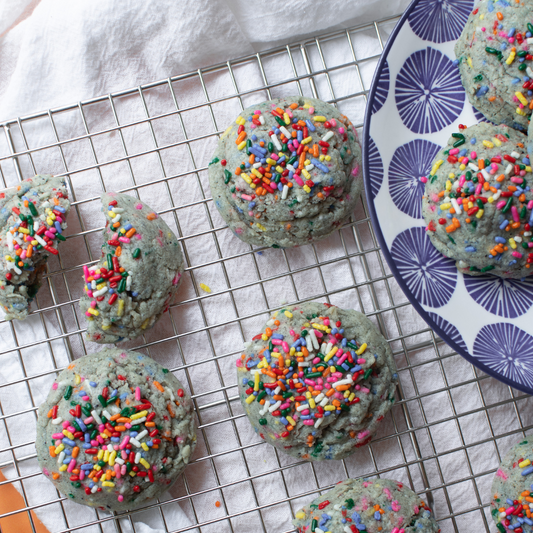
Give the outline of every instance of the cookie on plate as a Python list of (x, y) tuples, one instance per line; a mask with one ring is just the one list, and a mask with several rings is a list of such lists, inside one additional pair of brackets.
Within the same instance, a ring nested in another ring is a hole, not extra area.
[(533, 194), (530, 188), (533, 183), (533, 174), (526, 148), (527, 139), (525, 135), (504, 125), (498, 126), (485, 123), (480, 123), (452, 134), (447, 145), (437, 155), (429, 175), (420, 177), (425, 183), (425, 193), (422, 200), (423, 215), (427, 225), (427, 233), (434, 246), (444, 255), (455, 260), (458, 269), (465, 274), (478, 275), (488, 272), (504, 278), (522, 278), (532, 273), (533, 253)]
[(437, 533), (440, 529), (429, 508), (413, 491), (400, 482), (384, 479), (347, 479), (337, 485), (330, 491), (316, 498), (309, 504), (296, 513), (293, 522), (299, 533), (323, 532), (336, 533), (355, 532), (378, 533)]
[(233, 233), (246, 242), (257, 246), (288, 247), (306, 244), (326, 237), (339, 227), (353, 211), (363, 188), (361, 165), (361, 151), (356, 132), (350, 121), (334, 107), (317, 99), (296, 96), (268, 101), (250, 107), (241, 112), (234, 123), (222, 135), (209, 167), (210, 186), (215, 205)]
[(177, 292), (179, 283), (184, 269), (184, 262), (180, 245), (175, 236), (163, 219), (147, 205), (139, 200), (126, 194), (107, 193), (102, 196), (103, 209), (106, 215), (106, 225), (103, 232), (104, 240), (101, 257), (94, 267), (84, 267), (85, 292), (80, 299), (80, 308), (88, 318), (87, 336), (89, 340), (99, 343), (113, 343), (137, 337), (154, 324), (168, 308)]
[(529, 511), (533, 512), (533, 505), (530, 501), (533, 493), (533, 438), (527, 437), (515, 445), (504, 457), (495, 475), (492, 485), (491, 513), (499, 531), (511, 531), (521, 527), (524, 533), (529, 533), (533, 531), (533, 520), (529, 518)]
[(192, 401), (175, 376), (150, 358), (140, 353), (123, 351), (118, 349), (105, 349), (100, 352), (83, 357), (73, 362), (56, 378), (45, 402), (39, 407), (36, 442), (37, 456), (42, 470), (60, 492), (78, 503), (115, 511), (133, 509), (160, 495), (170, 487), (188, 463), (196, 444), (196, 423), (194, 419)]
[(342, 459), (370, 441), (380, 422), (391, 408), (398, 379), (394, 362), (388, 343), (365, 315), (353, 310), (344, 310), (331, 305), (311, 302), (288, 307), (274, 314), (261, 332), (245, 345), (245, 351), (237, 361), (238, 384), (241, 403), (255, 431), (268, 443), (293, 456), (310, 460)]
[(489, 120), (497, 124), (503, 123), (516, 129), (527, 131), (531, 112), (530, 105), (533, 94), (533, 57), (530, 53), (528, 39), (533, 38), (533, 15), (531, 2), (501, 2), (495, 3), (491, 0), (481, 0), (472, 12), (462, 33), (455, 46), (455, 54), (458, 60), (462, 82), (471, 104)]
[(0, 192), (0, 302), (5, 312), (5, 319), (25, 319), (29, 312), (29, 308), (41, 285), (48, 257), (52, 254), (57, 255), (59, 242), (65, 240), (63, 233), (67, 226), (66, 219), (70, 209), (70, 204), (64, 178), (47, 175), (39, 175), (21, 182), (18, 186)]

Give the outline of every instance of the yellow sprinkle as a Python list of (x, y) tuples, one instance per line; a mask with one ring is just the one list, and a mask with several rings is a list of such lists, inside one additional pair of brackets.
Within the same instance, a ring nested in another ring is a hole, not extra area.
[(97, 455), (98, 460), (102, 460), (102, 459), (104, 455), (104, 450), (100, 449)]
[(105, 282), (103, 283), (101, 283), (96, 286), (97, 290), (101, 290), (103, 288), (107, 286), (107, 283)]
[[(101, 469), (102, 468), (98, 465), (94, 465), (93, 468), (96, 471), (100, 471)], [(107, 436), (106, 437), (107, 439)]]
[(344, 397), (347, 398), (350, 396), (350, 391), (348, 390), (344, 392)]
[(509, 56), (506, 61), (506, 64), (509, 65), (514, 61), (516, 55), (515, 52), (511, 52)]
[(331, 156), (330, 155), (326, 155), (325, 159), (326, 161), (330, 161), (331, 160)]
[(141, 446), (143, 449), (143, 450), (148, 452), (149, 450), (149, 448), (145, 442), (143, 442), (142, 441)]
[(326, 122), (326, 117), (324, 116), (314, 116), (313, 119), (314, 121), (321, 122)]
[(527, 116), (527, 115), (523, 110), (518, 107), (516, 109), (516, 113), (522, 116)]
[(246, 146), (246, 141), (243, 141), (237, 146), (238, 150), (243, 150)]
[(276, 161), (270, 158), (268, 158), (267, 157), (266, 162), (271, 165), (276, 165)]
[(141, 324), (141, 328), (144, 329), (145, 329), (149, 326), (151, 319), (151, 317), (149, 317)]
[(450, 173), (448, 176), (449, 179), (452, 180), (455, 178), (455, 174), (454, 173)]
[(468, 56), (467, 62), (470, 67), (473, 68), (473, 66), (472, 59), (469, 57)]
[(258, 373), (256, 373), (254, 377), (254, 391), (259, 391), (260, 378), (260, 374)]
[(466, 169), (466, 165), (462, 164), (461, 164), (459, 168), (460, 168), (461, 171)]
[(251, 171), (255, 176), (261, 179), (263, 176), (256, 168), (252, 168)]
[(353, 391), (349, 396), (349, 398), (348, 398), (350, 402), (353, 401), (354, 397), (355, 399), (355, 394)]
[(205, 285), (207, 284), (200, 283), (200, 285), (199, 285), (202, 290), (208, 293), (210, 293), (212, 292), (209, 286)]
[(488, 202), (491, 203), (493, 203), (495, 201), (493, 196), (492, 196), (488, 198)]
[(284, 312), (285, 316), (289, 317), (287, 318), (292, 318), (293, 316), (293, 315), (290, 311), (286, 310)]
[(491, 139), (495, 146), (496, 145), (497, 147), (501, 146), (502, 142), (498, 139), (494, 137), (494, 138)]
[(129, 418), (132, 420), (135, 420), (143, 417), (147, 415), (148, 413), (148, 411), (147, 410), (143, 410), (130, 416)]
[(129, 473), (130, 477), (135, 477), (136, 475), (136, 473), (132, 471), (132, 472)]
[(81, 378), (79, 374), (75, 374), (75, 385), (79, 385), (81, 382)]
[(296, 350), (295, 347), (291, 347), (289, 351), (289, 355), (292, 356), (293, 356), (296, 354)]
[(63, 472), (67, 470), (68, 466), (65, 464), (64, 464), (58, 469)]
[(446, 190), (449, 191), (451, 190), (452, 186), (451, 180), (450, 182), (449, 179), (446, 183)]
[(526, 459), (518, 464), (519, 467), (522, 468), (523, 468), (530, 465), (531, 463), (530, 459)]
[(308, 185), (304, 185), (303, 190), (308, 193), (312, 192), (311, 191), (310, 187)]
[[(102, 324), (101, 327), (102, 329), (107, 331), (108, 330), (111, 328), (111, 325), (106, 325)], [(90, 318), (88, 319), (92, 320), (94, 319)]]
[(324, 362), (328, 362), (335, 354), (338, 350), (339, 348), (336, 346), (334, 346), (326, 356), (325, 355)]
[(103, 481), (102, 484), (102, 486), (109, 487), (115, 487), (115, 484), (113, 482), (107, 481)]
[(316, 406), (315, 400), (312, 397), (308, 399), (309, 404), (311, 408), (315, 408)]
[(320, 324), (312, 323), (313, 328), (324, 331), (328, 332), (328, 327)]
[(116, 457), (118, 452), (114, 451), (110, 454), (109, 460), (109, 464), (110, 466), (114, 466)]
[(493, 148), (494, 146), (495, 145), (491, 142), (487, 140), (483, 140), (482, 143), (485, 147), (489, 148)]
[(253, 394), (251, 395), (250, 395), (245, 399), (247, 400), (245, 400), (247, 404), (251, 404), (254, 401), (255, 397)]
[(242, 177), (246, 182), (246, 183), (250, 184), (252, 183), (252, 179), (246, 174), (247, 173), (241, 172), (240, 177)]
[(319, 157), (319, 161), (324, 161), (325, 157), (324, 154), (321, 154)]
[(433, 166), (430, 173), (432, 175), (434, 175), (443, 163), (444, 161), (441, 159), (437, 161)]
[(359, 355), (363, 354), (365, 351), (367, 347), (367, 343), (363, 343), (358, 350), (355, 351), (356, 354)]
[(99, 314), (100, 314), (98, 310), (92, 309), (94, 308), (89, 307), (87, 311), (88, 312), (93, 315), (95, 316), (99, 316)]
[(307, 391), (305, 395), (308, 399), (312, 398), (312, 396), (311, 392)]
[(55, 452), (56, 455), (60, 454), (64, 449), (65, 448), (63, 444), (62, 443), (56, 447)]
[(333, 411), (337, 408), (334, 407), (336, 406), (328, 405), (323, 408), (327, 411)]
[(530, 172), (532, 171), (532, 167), (530, 166), (526, 166), (525, 170), (527, 171), (525, 172)]
[(480, 219), (483, 215), (485, 210), (481, 209), (476, 213), (476, 218)]
[(263, 341), (267, 341), (269, 337), (264, 332), (262, 335), (262, 339)]
[(276, 170), (278, 173), (282, 173), (284, 172), (284, 168), (279, 165), (277, 167), (276, 165)]
[(290, 118), (288, 114), (286, 113), (284, 113), (283, 118), (286, 125), (289, 125), (290, 123)]
[(509, 243), (513, 249), (516, 249), (517, 247), (517, 245), (514, 239), (512, 238), (510, 238), (509, 241)]
[(452, 208), (452, 204), (450, 203), (444, 203), (440, 205), (440, 209), (442, 210), (446, 210), (450, 208), (451, 206)]
[(68, 438), (71, 440), (74, 440), (74, 435), (69, 431), (65, 429), (62, 433)]
[(266, 368), (268, 365), (266, 359), (267, 358), (264, 358), (258, 363), (257, 368)]
[(19, 227), (18, 230), (20, 232), (25, 234), (29, 234), (29, 229), (23, 227)]
[(266, 231), (266, 228), (261, 224), (260, 223), (256, 223), (256, 226), (262, 231)]
[(300, 144), (302, 144), (302, 145), (310, 143), (312, 141), (312, 137), (310, 136), (306, 137), (306, 138), (302, 140)]
[(236, 120), (236, 124), (241, 125), (245, 125), (246, 121), (243, 117), (239, 116)]
[(120, 299), (122, 300), (119, 300), (118, 305), (117, 316), (122, 316), (124, 312), (124, 300)]
[(108, 462), (110, 454), (109, 450), (105, 450), (103, 460), (104, 462)]
[(311, 176), (307, 170), (306, 169), (302, 169), (302, 173), (305, 177), (306, 179), (310, 179), (311, 177)]
[(306, 515), (305, 514), (305, 513), (300, 511), (296, 513), (295, 517), (298, 519), (304, 519)]
[(32, 240), (31, 243), (34, 247), (35, 246), (40, 243), (37, 242), (39, 241), (33, 240)]
[(147, 459), (141, 458), (139, 462), (147, 469), (151, 468), (150, 467), (150, 464), (145, 460)]
[(293, 418), (289, 415), (287, 416), (286, 417), (287, 421), (292, 425), (295, 426), (296, 424)]

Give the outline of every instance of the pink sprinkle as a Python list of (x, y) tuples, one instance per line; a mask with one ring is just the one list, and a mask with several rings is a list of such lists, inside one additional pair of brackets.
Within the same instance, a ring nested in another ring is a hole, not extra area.
[(303, 181), (298, 174), (294, 174), (293, 177), (296, 182), (301, 186), (303, 187), (304, 183)]
[(400, 511), (401, 507), (397, 500), (393, 500), (395, 501), (392, 501), (391, 506), (393, 511), (396, 512)]
[(329, 326), (330, 324), (330, 322), (328, 318), (325, 318), (324, 321), (323, 320), (325, 326)]
[(516, 38), (512, 37), (508, 39), (510, 44), (514, 43), (515, 39)]
[(336, 119), (332, 118), (333, 119), (329, 119), (330, 124), (334, 127), (336, 127), (337, 124)]
[(532, 209), (533, 207), (533, 200), (530, 200), (527, 205), (528, 210), (529, 209)]
[(280, 160), (279, 159), (279, 156), (277, 154), (271, 153), (270, 156), (270, 158), (276, 161)]
[(83, 470), (81, 470), (79, 476), (80, 481), (83, 481), (85, 477), (85, 471)]
[(449, 151), (450, 156), (451, 155), (454, 155), (460, 152), (459, 148), (455, 148)]
[(300, 413), (304, 416), (310, 415), (308, 414), (310, 413), (309, 409), (306, 409), (304, 410)]
[(135, 208), (139, 210), (142, 210), (143, 208), (142, 204), (140, 203), (139, 203), (135, 205)]
[(58, 384), (54, 382), (52, 386), (52, 390), (57, 390), (58, 386)]
[(485, 32), (487, 30), (485, 29), (487, 28), (483, 27), (481, 29), (482, 32)]
[(360, 365), (365, 363), (366, 361), (366, 359), (362, 358), (358, 358), (357, 361), (358, 365), (359, 363)]
[(173, 278), (172, 283), (173, 285), (177, 285), (181, 277), (181, 274), (179, 273)]
[(89, 424), (93, 422), (94, 418), (91, 416), (92, 417), (87, 417), (89, 418), (84, 419), (84, 424), (88, 425)]
[(288, 409), (286, 408), (290, 407), (290, 403), (284, 403), (278, 408), (281, 410)]
[(53, 435), (52, 433), (52, 438), (55, 439), (63, 439), (64, 437), (63, 433), (54, 433)]
[(341, 126), (338, 130), (340, 134), (344, 134), (345, 133), (345, 129), (342, 127)]
[(506, 201), (502, 200), (503, 201), (499, 201), (496, 206), (498, 208), (496, 209), (501, 209), (506, 205)]
[(114, 466), (114, 470), (116, 474), (116, 479), (120, 479), (121, 478), (120, 465), (117, 463), (115, 463)]
[(308, 110), (310, 115), (314, 114), (315, 110), (315, 108), (313, 107), (309, 107), (309, 109)]
[(119, 447), (121, 450), (125, 450), (124, 449), (128, 443), (130, 438), (129, 436), (125, 436)]
[(94, 309), (94, 307), (95, 309), (97, 304), (96, 300), (93, 300), (92, 302), (91, 300), (90, 307)]
[(69, 422), (67, 421), (63, 421), (62, 424), (63, 429), (68, 429), (69, 425)]
[(293, 336), (295, 335), (295, 333), (293, 329), (292, 328), (289, 332), (290, 335)]
[(74, 468), (76, 464), (76, 460), (74, 459), (72, 459), (69, 464), (67, 470), (67, 472), (71, 473)]
[(313, 359), (312, 362), (314, 364), (316, 364), (320, 362), (320, 358), (318, 357), (317, 357)]
[(124, 498), (123, 495), (118, 495), (117, 498), (119, 502), (122, 502)]
[(392, 499), (392, 495), (389, 488), (384, 486), (383, 491), (386, 495), (386, 497), (390, 500)]
[(322, 332), (318, 330), (314, 330), (315, 335), (317, 338), (321, 338), (323, 337), (323, 333)]
[(477, 152), (473, 151), (472, 151), (470, 155), (471, 159), (476, 159), (477, 157)]
[(338, 365), (342, 365), (343, 362), (347, 359), (348, 355), (346, 352), (338, 361), (337, 363)]
[(140, 401), (141, 399), (141, 392), (140, 387), (137, 386), (135, 392), (135, 397), (137, 401)]
[(521, 258), (524, 256), (521, 253), (515, 250), (515, 251), (512, 252), (512, 255), (517, 258)]
[(312, 420), (302, 420), (303, 424), (308, 425), (314, 425), (314, 421)]
[(252, 199), (252, 197), (246, 194), (242, 194), (241, 197), (243, 199), (247, 201), (251, 201)]
[(357, 435), (357, 437), (360, 441), (361, 440), (365, 438), (365, 437), (369, 435), (369, 431), (367, 430), (365, 430), (361, 432)]
[(481, 183), (477, 183), (479, 184), (477, 185), (475, 190), (475, 194), (478, 195), (481, 193), (482, 188), (482, 184)]
[(305, 379), (304, 382), (306, 384), (312, 386), (316, 385), (315, 381), (314, 381), (310, 379)]
[(514, 205), (513, 207), (512, 205), (511, 210), (514, 222), (519, 222), (520, 218), (519, 219), (519, 214), (517, 209)]
[(260, 110), (256, 110), (255, 109), (254, 114), (259, 115), (261, 114), (261, 111)]
[(422, 176), (421, 178), (420, 176), (420, 181), (423, 183), (427, 183), (428, 181), (427, 177)]
[(119, 237), (119, 239), (118, 240), (123, 243), (130, 243), (130, 239), (127, 237)]
[(293, 144), (294, 150), (297, 150), (299, 146), (299, 142), (295, 139), (292, 140)]
[(89, 278), (89, 271), (87, 266), (85, 264), (83, 267), (84, 276), (86, 283), (87, 281), (88, 276)]
[(501, 477), (504, 481), (507, 480), (508, 476), (500, 469), (498, 469), (496, 473), (496, 476)]

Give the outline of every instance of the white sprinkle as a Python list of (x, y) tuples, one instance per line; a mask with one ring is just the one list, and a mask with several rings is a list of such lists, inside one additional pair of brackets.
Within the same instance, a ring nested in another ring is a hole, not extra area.
[(457, 214), (461, 214), (462, 213), (462, 209), (459, 205), (456, 199), (452, 197), (451, 202)]
[(520, 158), (520, 154), (515, 151), (513, 151), (512, 153), (511, 151), (511, 156), (516, 159), (519, 159)]
[(98, 490), (99, 487), (96, 483), (91, 490), (91, 494), (92, 492), (93, 494), (96, 493), (97, 489)]
[(274, 395), (276, 395), (280, 393), (281, 389), (281, 388), (279, 385), (278, 388), (277, 386), (275, 390), (274, 388)]
[(286, 168), (290, 171), (295, 172), (295, 169), (292, 165), (288, 164), (287, 163)]
[(287, 185), (285, 185), (283, 186), (282, 195), (282, 200), (285, 200), (287, 197), (289, 189)]
[(108, 444), (107, 447), (107, 449), (110, 453), (114, 451), (114, 448), (112, 444)]
[(513, 171), (513, 166), (512, 164), (508, 164), (505, 171), (505, 174), (508, 175)]
[(137, 419), (133, 421), (132, 420), (132, 425), (138, 425), (146, 421), (146, 417), (142, 417), (142, 418)]
[(318, 403), (322, 401), (324, 397), (324, 395), (325, 394), (321, 393), (315, 398), (315, 402)]
[(131, 288), (132, 280), (132, 278), (129, 274), (126, 279), (126, 289), (128, 292)]
[(37, 240), (43, 247), (47, 246), (46, 240), (45, 242), (39, 235), (34, 235), (35, 240)]
[(494, 201), (498, 200), (499, 199), (501, 195), (501, 191), (499, 189), (492, 197)]
[(307, 171), (310, 171), (314, 169), (316, 167), (312, 164), (307, 165), (305, 168)]
[[(142, 446), (141, 445), (139, 441), (135, 438), (131, 437), (130, 436), (129, 443), (131, 443), (138, 448)], [(136, 460), (135, 462), (137, 463), (138, 461)], [(139, 453), (138, 455), (140, 455)]]
[(256, 163), (255, 162), (252, 166), (253, 168), (257, 168), (256, 169), (261, 167), (262, 165), (262, 163), (260, 162)]
[(477, 172), (479, 171), (479, 170), (478, 166), (471, 162), (469, 162), (468, 166), (473, 170)]
[(123, 213), (124, 211), (124, 209), (123, 208), (113, 207), (112, 210), (114, 213)]
[(121, 217), (121, 215), (120, 214), (116, 214), (114, 218), (113, 217), (113, 222), (116, 223), (120, 221)]
[(272, 412), (278, 409), (281, 405), (281, 401), (277, 401), (276, 403), (272, 405), (268, 408), (269, 412)]
[(333, 137), (334, 135), (335, 134), (331, 131), (328, 131), (322, 138), (323, 141), (327, 141)]
[(276, 134), (272, 134), (270, 137), (273, 143), (276, 147), (278, 150), (282, 150), (282, 146), (278, 138), (277, 138)]
[(64, 451), (61, 451), (59, 455), (58, 456), (58, 461), (56, 461), (60, 464), (62, 463), (66, 455)]
[(39, 225), (40, 225), (38, 221), (34, 221), (34, 231), (38, 231), (39, 227)]
[(58, 425), (63, 421), (62, 417), (57, 417), (54, 419), (52, 419), (52, 424), (54, 425)]
[(518, 243), (522, 242), (522, 238), (519, 236), (515, 236), (514, 238), (515, 242), (519, 242)]
[(262, 125), (266, 124), (265, 123), (265, 120), (263, 115), (260, 115), (258, 120), (259, 120)]
[(287, 139), (291, 139), (292, 138), (291, 133), (287, 130), (285, 126), (280, 126), (279, 128), (282, 133), (284, 134)]
[(115, 459), (115, 463), (116, 462), (121, 465), (125, 464), (125, 461), (122, 459), (118, 457)]
[(324, 407), (325, 406), (328, 404), (329, 400), (329, 398), (325, 397), (327, 398), (325, 398), (320, 402), (320, 406)]
[(104, 295), (108, 290), (108, 288), (109, 287), (105, 286), (101, 289), (93, 292), (93, 297), (95, 298)]
[(100, 425), (103, 424), (103, 423), (100, 417), (96, 411), (94, 410), (90, 412), (96, 422)]
[(303, 404), (297, 407), (297, 411), (304, 411), (304, 410), (309, 408), (309, 405), (307, 404)]
[(481, 169), (481, 172), (484, 177), (486, 180), (490, 180), (491, 179), (491, 175), (488, 173), (486, 169)]
[(171, 389), (167, 387), (165, 389), (168, 393), (171, 401), (174, 401), (175, 399), (175, 398)]
[(102, 409), (102, 414), (109, 420), (112, 416), (105, 408), (103, 411)]
[(8, 246), (9, 251), (13, 251), (14, 247), (13, 246), (13, 235), (10, 233), (12, 232), (7, 232), (6, 235), (6, 239)]
[(137, 435), (136, 440), (140, 442), (141, 439), (145, 437), (148, 433), (148, 431), (147, 430), (143, 430)]
[(310, 329), (309, 332), (309, 336), (311, 337), (311, 341), (314, 348), (317, 350), (319, 349), (319, 345), (314, 329)]
[[(314, 425), (315, 428), (318, 428), (322, 423), (324, 419), (325, 418), (321, 418), (317, 419)], [(317, 531), (316, 529), (315, 531)]]

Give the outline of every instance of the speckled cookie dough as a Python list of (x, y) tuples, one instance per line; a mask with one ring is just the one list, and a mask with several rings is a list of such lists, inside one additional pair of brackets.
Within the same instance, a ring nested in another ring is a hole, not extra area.
[(127, 352), (117, 349), (105, 349), (100, 352), (83, 357), (73, 362), (57, 377), (45, 402), (39, 407), (36, 442), (37, 456), (42, 470), (59, 491), (77, 503), (116, 511), (136, 508), (161, 494), (170, 487), (189, 462), (196, 443), (196, 423), (194, 419), (192, 401), (175, 376), (150, 358), (137, 352)]
[(532, 170), (525, 146), (527, 139), (525, 135), (504, 125), (498, 126), (482, 123), (452, 134), (447, 145), (437, 155), (429, 176), (420, 177), (425, 183), (425, 193), (422, 200), (423, 216), (428, 225), (427, 232), (434, 246), (444, 255), (456, 260), (457, 268), (463, 273), (477, 275), (488, 272), (504, 278), (522, 278), (532, 273), (530, 266), (533, 261), (533, 240), (531, 230), (533, 223), (533, 196), (530, 187), (533, 182)]
[(527, 130), (531, 113), (533, 78), (531, 47), (533, 32), (533, 6), (530, 0), (521, 3), (511, 2), (495, 2), (491, 0), (481, 0), (473, 11), (455, 47), (455, 53), (458, 60), (462, 82), (471, 104), (493, 122), (497, 124), (503, 123), (516, 129)]
[(128, 195), (116, 193), (107, 193), (102, 196), (103, 209), (106, 214), (106, 224), (101, 259), (93, 268), (84, 267), (85, 293), (80, 300), (80, 308), (88, 318), (87, 336), (89, 340), (99, 343), (112, 343), (137, 337), (154, 324), (168, 308), (177, 292), (184, 266), (184, 261), (179, 243), (167, 224), (146, 204)]
[(533, 532), (533, 437), (527, 437), (515, 445), (507, 454), (502, 461), (495, 475), (492, 486), (491, 514), (498, 529), (501, 533), (508, 532), (529, 533)]
[(440, 529), (431, 512), (423, 501), (410, 489), (399, 482), (385, 479), (347, 479), (337, 485), (329, 492), (313, 500), (310, 504), (296, 513), (293, 524), (300, 533), (438, 533)]
[(70, 205), (64, 179), (47, 175), (39, 175), (23, 181), (18, 186), (0, 192), (0, 302), (5, 312), (5, 319), (25, 319), (29, 312), (29, 308), (41, 285), (49, 254), (58, 255), (57, 248), (59, 241), (64, 241), (63, 231), (67, 228), (66, 218), (70, 209)]
[(361, 150), (355, 129), (349, 120), (332, 106), (317, 99), (298, 97), (289, 97), (268, 101), (245, 109), (221, 137), (209, 167), (209, 181), (214, 202), (232, 232), (245, 242), (255, 245), (285, 248), (309, 243), (326, 237), (339, 227), (353, 211), (363, 188), (361, 165)]
[(380, 422), (391, 408), (398, 379), (394, 361), (388, 344), (366, 316), (356, 311), (318, 303), (303, 303), (277, 311), (261, 332), (245, 345), (245, 351), (237, 361), (238, 386), (242, 405), (255, 431), (268, 443), (293, 456), (310, 460), (342, 459), (370, 441)]

